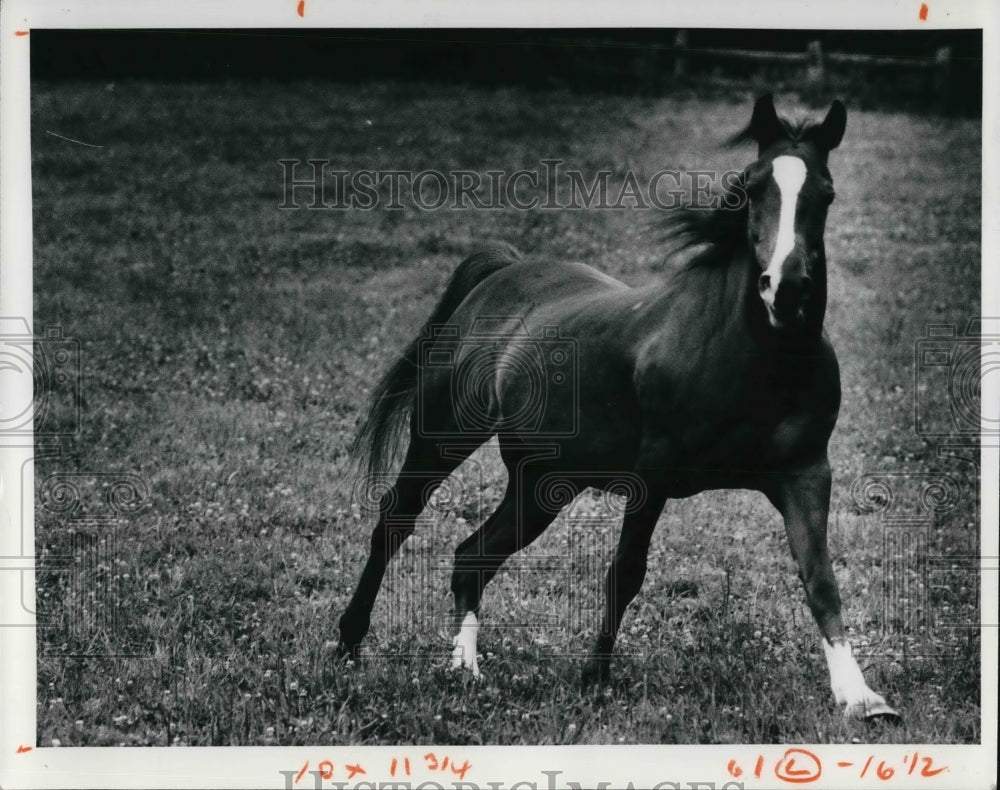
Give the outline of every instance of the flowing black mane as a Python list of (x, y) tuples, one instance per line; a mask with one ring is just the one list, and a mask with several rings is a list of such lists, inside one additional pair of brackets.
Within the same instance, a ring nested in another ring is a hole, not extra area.
[(689, 261), (687, 266), (693, 266), (735, 260), (732, 251), (747, 247), (748, 204), (744, 193), (728, 189), (721, 199), (720, 205), (712, 210), (689, 205), (672, 211), (667, 217), (661, 235), (667, 246), (667, 258), (676, 255), (690, 248), (702, 245), (709, 245), (708, 249), (704, 250)]

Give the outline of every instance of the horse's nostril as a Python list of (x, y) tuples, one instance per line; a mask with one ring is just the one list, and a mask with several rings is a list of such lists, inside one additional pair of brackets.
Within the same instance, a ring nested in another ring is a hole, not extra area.
[(759, 284), (759, 291), (763, 293), (770, 289), (770, 277), (767, 273), (760, 275), (758, 286)]

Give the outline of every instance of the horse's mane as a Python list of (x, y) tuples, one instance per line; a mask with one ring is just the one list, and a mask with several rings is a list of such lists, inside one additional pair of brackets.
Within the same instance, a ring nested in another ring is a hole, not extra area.
[[(808, 140), (816, 129), (820, 128), (821, 124), (809, 119), (805, 119), (793, 122), (779, 116), (777, 119), (785, 134), (787, 139), (792, 142), (803, 142)], [(752, 123), (748, 123), (744, 129), (734, 135), (725, 144), (730, 147), (753, 141)]]
[(703, 251), (688, 262), (688, 266), (693, 266), (732, 260), (734, 251), (744, 248), (747, 243), (748, 206), (744, 196), (733, 190), (727, 190), (721, 197), (719, 207), (709, 209), (689, 205), (670, 211), (661, 229), (661, 238), (667, 245), (667, 256), (673, 256), (695, 246), (708, 245), (708, 249)]

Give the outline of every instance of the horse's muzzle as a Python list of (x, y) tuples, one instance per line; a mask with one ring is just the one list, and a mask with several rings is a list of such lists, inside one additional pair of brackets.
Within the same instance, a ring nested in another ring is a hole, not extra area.
[(811, 289), (811, 279), (806, 276), (794, 279), (783, 279), (774, 289), (768, 275), (763, 274), (759, 282), (759, 290), (766, 307), (770, 324), (774, 327), (782, 329), (795, 328), (803, 323), (805, 315), (805, 308)]

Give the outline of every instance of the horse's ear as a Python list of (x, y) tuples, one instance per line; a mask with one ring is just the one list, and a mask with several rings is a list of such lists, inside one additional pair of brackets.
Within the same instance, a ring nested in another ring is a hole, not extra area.
[(787, 133), (785, 128), (779, 119), (774, 106), (772, 93), (768, 93), (756, 99), (750, 123), (746, 131), (747, 136), (756, 141), (762, 151), (775, 142), (786, 137)]
[(841, 142), (846, 126), (846, 108), (840, 100), (834, 100), (822, 124), (815, 128), (811, 137), (818, 147), (827, 152), (836, 148)]
[(758, 143), (760, 153), (776, 141), (789, 137), (785, 125), (779, 120), (774, 106), (772, 94), (768, 93), (756, 99), (751, 119), (748, 125), (728, 141), (731, 146), (753, 140)]

